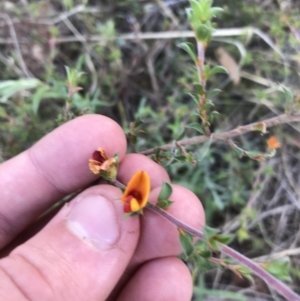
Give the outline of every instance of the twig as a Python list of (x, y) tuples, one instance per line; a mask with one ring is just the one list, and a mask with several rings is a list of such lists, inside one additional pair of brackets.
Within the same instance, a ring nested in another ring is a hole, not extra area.
[(254, 259), (257, 262), (264, 262), (278, 260), (285, 257), (294, 256), (298, 256), (300, 253), (300, 248), (292, 248), (294, 249), (289, 249), (285, 250), (275, 253), (268, 255), (258, 257)]
[[(283, 114), (278, 116), (274, 117), (261, 121), (238, 127), (234, 129), (227, 132), (219, 133), (212, 133), (209, 137), (202, 135), (177, 141), (177, 143), (183, 146), (189, 145), (193, 145), (203, 143), (209, 140), (226, 140), (252, 131), (256, 131), (258, 127), (264, 126), (267, 128), (273, 127), (282, 124), (292, 122), (300, 122), (300, 114), (290, 115)], [(149, 155), (154, 153), (158, 150), (164, 151), (168, 150), (172, 148), (172, 142), (158, 147), (142, 151), (140, 153), (145, 155)]]
[[(274, 277), (261, 267), (255, 262), (234, 250), (226, 245), (220, 244), (222, 253), (228, 256), (249, 269), (257, 276), (263, 280), (271, 287), (277, 292), (290, 301), (300, 301), (300, 296), (294, 292), (286, 285), (282, 282)], [(200, 238), (201, 240), (205, 240), (203, 232), (196, 229), (187, 225), (170, 214), (151, 203), (148, 203), (147, 208), (154, 212), (158, 214), (179, 228), (191, 234), (196, 237)]]
[(16, 53), (20, 68), (24, 74), (25, 75), (29, 78), (33, 77), (32, 76), (28, 70), (24, 61), (23, 58), (19, 44), (17, 35), (12, 21), (9, 15), (0, 13), (0, 18), (2, 18), (4, 19), (8, 26), (10, 35), (15, 48)]

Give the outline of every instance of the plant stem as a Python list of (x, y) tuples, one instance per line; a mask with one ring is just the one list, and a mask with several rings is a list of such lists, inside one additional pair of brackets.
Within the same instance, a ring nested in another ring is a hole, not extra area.
[(208, 137), (210, 134), (210, 130), (208, 125), (209, 125), (207, 113), (205, 108), (206, 102), (206, 94), (205, 90), (206, 84), (206, 76), (204, 71), (205, 51), (205, 46), (202, 42), (198, 41), (197, 42), (197, 64), (198, 76), (199, 82), (202, 87), (204, 92), (200, 95), (199, 96), (199, 106), (200, 116), (205, 133)]
[[(253, 131), (257, 131), (257, 128), (263, 125), (268, 128), (282, 124), (293, 122), (300, 122), (300, 114), (291, 115), (283, 114), (278, 116), (274, 117), (261, 121), (238, 127), (232, 130), (226, 132), (218, 133), (213, 133), (208, 137), (204, 135), (197, 136), (177, 141), (181, 146), (192, 145), (203, 143), (209, 140), (211, 141), (216, 140), (225, 140)], [(140, 152), (141, 154), (148, 155), (155, 153), (157, 150), (166, 151), (172, 148), (173, 144), (169, 143), (158, 147), (157, 148), (153, 148)]]
[[(293, 291), (285, 284), (270, 274), (256, 263), (233, 249), (227, 246), (220, 243), (221, 248), (221, 252), (226, 255), (233, 259), (237, 262), (246, 267), (254, 273), (257, 276), (263, 280), (278, 293), (290, 301), (300, 301), (300, 296)], [(170, 214), (151, 203), (147, 203), (147, 208), (163, 217), (164, 218), (179, 228), (191, 234), (195, 237), (197, 237), (204, 241), (205, 239), (203, 232), (192, 227), (187, 225)]]

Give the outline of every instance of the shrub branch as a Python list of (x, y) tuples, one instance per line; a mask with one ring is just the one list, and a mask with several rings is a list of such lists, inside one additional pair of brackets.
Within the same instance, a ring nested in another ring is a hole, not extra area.
[[(226, 245), (220, 243), (222, 253), (233, 259), (240, 264), (248, 268), (254, 274), (260, 278), (265, 281), (265, 283), (271, 287), (277, 292), (288, 300), (291, 301), (300, 301), (300, 296), (293, 291), (286, 285), (284, 283), (273, 276), (265, 270), (257, 263), (231, 248)], [(203, 232), (192, 227), (184, 223), (175, 217), (151, 203), (148, 203), (147, 208), (156, 213), (181, 229), (189, 233), (195, 237), (197, 237), (203, 241), (205, 241), (205, 238)]]
[[(184, 139), (177, 141), (177, 144), (183, 146), (199, 144), (203, 143), (209, 140), (211, 141), (218, 140), (226, 140), (252, 131), (256, 131), (260, 128), (268, 128), (276, 126), (282, 124), (294, 122), (300, 122), (300, 114), (296, 114), (292, 115), (283, 114), (278, 116), (267, 119), (263, 121), (255, 122), (247, 125), (241, 126), (229, 131), (220, 133), (213, 133), (209, 136), (202, 135)], [(154, 154), (158, 150), (162, 151), (166, 151), (172, 149), (174, 143), (169, 143), (164, 145), (146, 150), (140, 152), (141, 154), (148, 155)]]

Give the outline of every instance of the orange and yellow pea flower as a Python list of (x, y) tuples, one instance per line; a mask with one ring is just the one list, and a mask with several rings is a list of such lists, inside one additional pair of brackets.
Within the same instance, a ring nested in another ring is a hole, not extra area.
[(112, 179), (116, 177), (117, 171), (117, 160), (114, 156), (113, 158), (108, 158), (105, 152), (102, 148), (98, 148), (97, 150), (93, 152), (92, 157), (92, 159), (89, 159), (89, 169), (96, 175), (98, 175), (104, 172), (107, 177)]
[(126, 213), (137, 212), (142, 210), (147, 204), (150, 192), (150, 178), (148, 174), (144, 171), (137, 171), (130, 180), (125, 190), (121, 199), (124, 205), (124, 212)]

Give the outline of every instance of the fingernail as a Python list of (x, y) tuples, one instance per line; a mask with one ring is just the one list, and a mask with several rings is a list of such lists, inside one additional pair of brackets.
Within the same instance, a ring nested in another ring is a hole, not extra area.
[(107, 199), (101, 196), (86, 196), (73, 205), (75, 206), (72, 208), (67, 220), (68, 227), (73, 233), (81, 239), (91, 243), (99, 249), (109, 249), (117, 242), (120, 232), (116, 211), (114, 205)]

